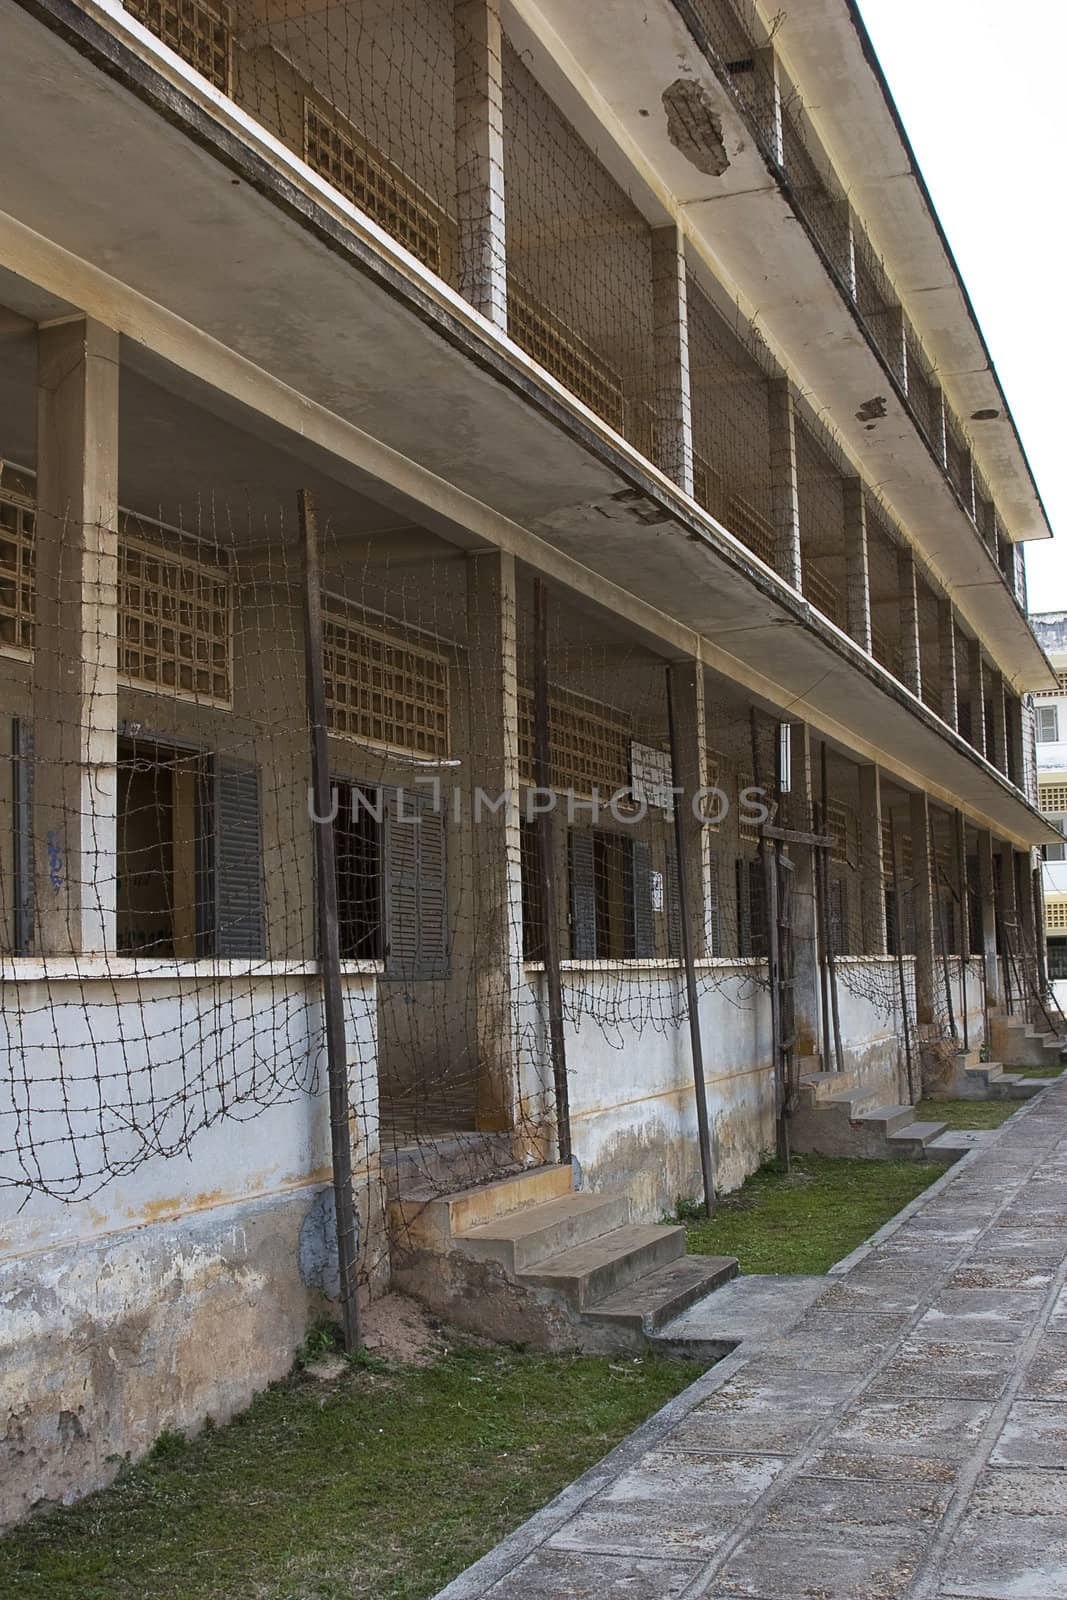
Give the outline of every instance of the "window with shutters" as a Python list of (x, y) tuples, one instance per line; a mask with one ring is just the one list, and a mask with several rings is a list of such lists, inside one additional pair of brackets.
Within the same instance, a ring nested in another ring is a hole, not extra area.
[(1038, 743), (1054, 743), (1059, 741), (1059, 708), (1055, 705), (1040, 705), (1035, 708), (1035, 719), (1036, 739)]
[(647, 842), (602, 829), (571, 830), (569, 836), (571, 958), (579, 960), (625, 960), (653, 958), (656, 952), (652, 898), (651, 851)]
[(523, 952), (526, 961), (540, 961), (545, 959), (543, 886), (537, 823), (522, 818), (520, 826)]
[(382, 793), (376, 786), (348, 785), (335, 780), (338, 793), (337, 813), (334, 820), (335, 868), (337, 883), (339, 946), (341, 958), (348, 960), (379, 960), (385, 955), (385, 932), (383, 906), (382, 841), (383, 828)]
[(119, 674), (126, 683), (205, 703), (229, 707), (232, 700), (232, 602), (230, 578), (223, 560), (208, 562), (179, 549), (139, 536), (145, 525), (125, 516), (118, 546), (119, 600)]
[(328, 595), (323, 600), (323, 659), (328, 730), (334, 736), (374, 747), (442, 759), (449, 757), (449, 675), (447, 659), (422, 641), (391, 635), (363, 625), (344, 600)]
[(758, 858), (742, 858), (737, 860), (736, 868), (739, 930), (739, 953), (742, 958), (761, 958), (767, 955), (766, 893), (764, 879), (764, 863)]
[[(1043, 847), (1043, 855), (1045, 860), (1051, 862), (1061, 862), (1067, 859), (1067, 842), (1049, 844)], [(1048, 820), (1062, 832), (1067, 833), (1067, 816), (1061, 815), (1049, 815)]]
[(1067, 979), (1067, 940), (1057, 939), (1050, 939), (1047, 946), (1047, 968), (1049, 978), (1054, 981)]
[(393, 980), (430, 981), (448, 977), (450, 959), (447, 912), (446, 825), (444, 812), (435, 807), (433, 795), (425, 791), (386, 788), (382, 794), (383, 842), (383, 890), (385, 941), (384, 978)]

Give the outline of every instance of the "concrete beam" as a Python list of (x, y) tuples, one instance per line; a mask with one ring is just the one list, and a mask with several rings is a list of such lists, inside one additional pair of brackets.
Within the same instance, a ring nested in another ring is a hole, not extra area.
[(502, 331), (507, 329), (507, 298), (503, 118), (502, 33), (499, 0), (455, 0), (455, 131), (459, 249), (459, 289), (462, 296)]
[(654, 395), (653, 399), (656, 421), (655, 464), (688, 494), (693, 494), (693, 442), (687, 306), (687, 278), (682, 236), (676, 224), (652, 230)]
[(119, 335), (94, 320), (79, 317), (41, 328), (38, 337), (38, 510), (36, 552), (36, 628), (34, 653), (36, 953), (104, 953), (114, 950), (117, 864), (117, 527)]

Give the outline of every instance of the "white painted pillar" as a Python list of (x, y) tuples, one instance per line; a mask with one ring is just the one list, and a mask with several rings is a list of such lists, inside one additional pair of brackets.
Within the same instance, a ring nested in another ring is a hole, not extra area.
[(887, 948), (887, 938), (880, 771), (877, 765), (859, 767), (859, 832), (862, 942), (862, 950), (865, 955), (885, 955)]
[(693, 494), (693, 443), (687, 308), (687, 281), (682, 234), (675, 224), (652, 230), (654, 377), (653, 401), (656, 420), (655, 463), (688, 494)]
[(915, 558), (909, 547), (898, 552), (899, 633), (901, 651), (901, 680), (917, 697), (922, 695), (922, 679), (917, 578)]
[(939, 653), (942, 700), (942, 719), (954, 730), (958, 730), (958, 692), (955, 612), (951, 601), (943, 597), (938, 604)]
[(781, 378), (770, 382), (769, 392), (772, 516), (775, 539), (776, 567), (781, 577), (795, 588), (802, 588), (802, 574), (795, 406), (792, 390), (787, 379)]
[(846, 569), (846, 597), (847, 627), (850, 636), (861, 649), (870, 655), (872, 642), (868, 542), (866, 503), (861, 481), (857, 478), (847, 478), (843, 484)]
[(98, 953), (114, 949), (116, 920), (117, 574), (118, 334), (91, 319), (76, 318), (38, 330), (38, 511), (36, 553), (36, 621), (34, 658), (36, 949), (41, 954)]
[[(519, 792), (517, 628), (517, 581), (513, 555), (489, 551), (468, 557), (467, 578), (468, 660), (468, 730), (467, 816), (472, 916), (467, 933), (473, 977), (473, 1020), (478, 1060), (477, 1123), (481, 1130), (504, 1130), (515, 1126), (518, 1091), (518, 1025), (523, 977), (521, 850)], [(511, 803), (494, 810), (479, 798), (479, 788), (491, 803), (506, 795)]]
[(455, 126), (460, 293), (495, 325), (507, 329), (507, 290), (504, 175), (502, 37), (499, 0), (455, 0)]
[(693, 798), (707, 783), (707, 759), (704, 669), (698, 661), (686, 660), (670, 664), (669, 668), (679, 764), (673, 775), (673, 784), (685, 791), (675, 802), (683, 807), (682, 820), (686, 843), (683, 860), (678, 864), (680, 873), (684, 872), (694, 945), (694, 954), (697, 960), (717, 953), (712, 949), (712, 842), (709, 828), (698, 822), (693, 813)]

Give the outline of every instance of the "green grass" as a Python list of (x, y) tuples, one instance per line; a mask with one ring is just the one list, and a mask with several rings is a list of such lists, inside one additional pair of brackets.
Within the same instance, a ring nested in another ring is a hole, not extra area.
[(379, 1361), (353, 1368), (329, 1385), (299, 1374), (263, 1393), (243, 1416), (190, 1442), (169, 1433), (145, 1463), (125, 1470), (113, 1486), (71, 1507), (38, 1517), (0, 1542), (0, 1594), (26, 1600), (359, 1600), (424, 1600), (485, 1551), (698, 1375), (700, 1366), (657, 1359), (562, 1357), (460, 1346), (428, 1369), (391, 1368)]
[(1049, 1066), (1005, 1066), (1004, 1071), (1010, 1074), (1030, 1078), (1055, 1078), (1060, 1076), (1067, 1068), (1065, 1064), (1056, 1063)]
[(950, 1129), (972, 1129), (985, 1130), (997, 1128), (1019, 1109), (1021, 1102), (1008, 1100), (976, 1101), (961, 1099), (922, 1099), (915, 1108), (917, 1120), (946, 1123)]
[(804, 1156), (793, 1158), (791, 1175), (785, 1176), (773, 1162), (749, 1178), (740, 1190), (722, 1199), (712, 1220), (686, 1216), (690, 1253), (735, 1255), (743, 1273), (822, 1274), (898, 1212), (941, 1174), (939, 1167), (906, 1161), (872, 1161)]

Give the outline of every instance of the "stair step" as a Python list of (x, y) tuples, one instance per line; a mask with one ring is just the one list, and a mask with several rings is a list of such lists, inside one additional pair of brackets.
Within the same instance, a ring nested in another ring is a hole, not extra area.
[(941, 1161), (947, 1164), (953, 1164), (974, 1149), (989, 1141), (989, 1132), (984, 1130), (948, 1130), (926, 1145), (924, 1153), (925, 1159), (931, 1161)]
[(914, 1123), (914, 1107), (902, 1106), (878, 1107), (864, 1113), (860, 1120), (869, 1126), (881, 1126), (887, 1138)]
[(650, 1273), (588, 1308), (585, 1313), (586, 1320), (612, 1322), (653, 1334), (696, 1302), (734, 1278), (739, 1271), (737, 1258), (688, 1255)]
[(812, 1104), (822, 1104), (848, 1090), (848, 1079), (840, 1073), (812, 1072), (801, 1077), (799, 1083), (802, 1097)]
[(889, 1146), (903, 1150), (917, 1148), (922, 1150), (947, 1130), (947, 1124), (943, 1122), (932, 1122), (914, 1121), (889, 1137)]
[(524, 1170), (478, 1187), (443, 1195), (428, 1187), (404, 1193), (389, 1204), (389, 1223), (395, 1239), (411, 1248), (444, 1249), (460, 1234), (504, 1216), (574, 1193), (573, 1169), (570, 1163)]
[(523, 1283), (553, 1288), (565, 1296), (581, 1311), (685, 1254), (686, 1230), (681, 1226), (629, 1224), (590, 1242), (564, 1251), (517, 1275)]
[(515, 1275), (563, 1252), (597, 1239), (628, 1224), (630, 1219), (630, 1200), (626, 1195), (576, 1192), (517, 1211), (461, 1232), (456, 1239), (457, 1245), (468, 1253), (499, 1261), (511, 1275)]
[(974, 1066), (965, 1067), (966, 1074), (976, 1077), (981, 1077), (990, 1082), (997, 1081), (1003, 1076), (1004, 1068), (1000, 1062), (984, 1062)]
[(842, 1107), (851, 1121), (860, 1120), (869, 1112), (877, 1109), (875, 1091), (850, 1089), (829, 1096), (820, 1101), (820, 1105)]

